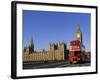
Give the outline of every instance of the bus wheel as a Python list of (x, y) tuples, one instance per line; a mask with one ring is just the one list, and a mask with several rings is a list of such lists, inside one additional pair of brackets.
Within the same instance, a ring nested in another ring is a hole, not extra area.
[(72, 64), (71, 60), (70, 63), (71, 64)]

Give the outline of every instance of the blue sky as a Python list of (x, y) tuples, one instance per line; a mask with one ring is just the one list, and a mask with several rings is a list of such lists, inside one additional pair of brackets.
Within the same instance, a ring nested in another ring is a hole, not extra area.
[(87, 13), (77, 13), (61, 12), (56, 12), (40, 11), (24, 10), (23, 11), (23, 47), (26, 46), (28, 46), (29, 42), (31, 39), (32, 38), (33, 38), (35, 50), (49, 49), (49, 43), (52, 42), (56, 42), (58, 43), (64, 40), (67, 44), (68, 49), (69, 48), (69, 44), (71, 40), (75, 40), (76, 38), (76, 32), (77, 26), (79, 23), (83, 36), (83, 42), (86, 48), (86, 50), (90, 50), (90, 39), (91, 37), (90, 32), (91, 24), (90, 26), (91, 15)]

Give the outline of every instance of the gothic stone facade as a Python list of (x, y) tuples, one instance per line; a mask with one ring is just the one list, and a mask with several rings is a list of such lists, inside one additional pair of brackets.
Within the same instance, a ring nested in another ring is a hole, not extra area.
[(57, 61), (60, 60), (64, 60), (64, 53), (66, 50), (66, 44), (64, 43), (65, 42), (59, 43), (59, 47), (57, 43), (55, 44), (56, 43), (50, 44), (50, 49), (47, 51), (44, 50), (39, 52), (33, 50), (32, 47), (30, 50), (30, 46), (34, 47), (33, 46), (32, 40), (31, 43), (28, 48), (27, 47), (25, 51), (24, 49), (23, 58), (23, 62), (34, 61), (55, 61), (53, 60)]

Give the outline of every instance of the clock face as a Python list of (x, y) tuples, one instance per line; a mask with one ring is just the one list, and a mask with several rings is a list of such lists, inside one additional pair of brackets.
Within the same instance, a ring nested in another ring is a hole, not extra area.
[(80, 38), (80, 34), (77, 34), (77, 38)]

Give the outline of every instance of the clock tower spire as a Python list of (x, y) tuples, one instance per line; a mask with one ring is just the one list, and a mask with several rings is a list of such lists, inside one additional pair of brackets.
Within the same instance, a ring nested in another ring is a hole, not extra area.
[(76, 37), (77, 40), (80, 40), (81, 44), (82, 42), (82, 34), (79, 23), (77, 26)]

